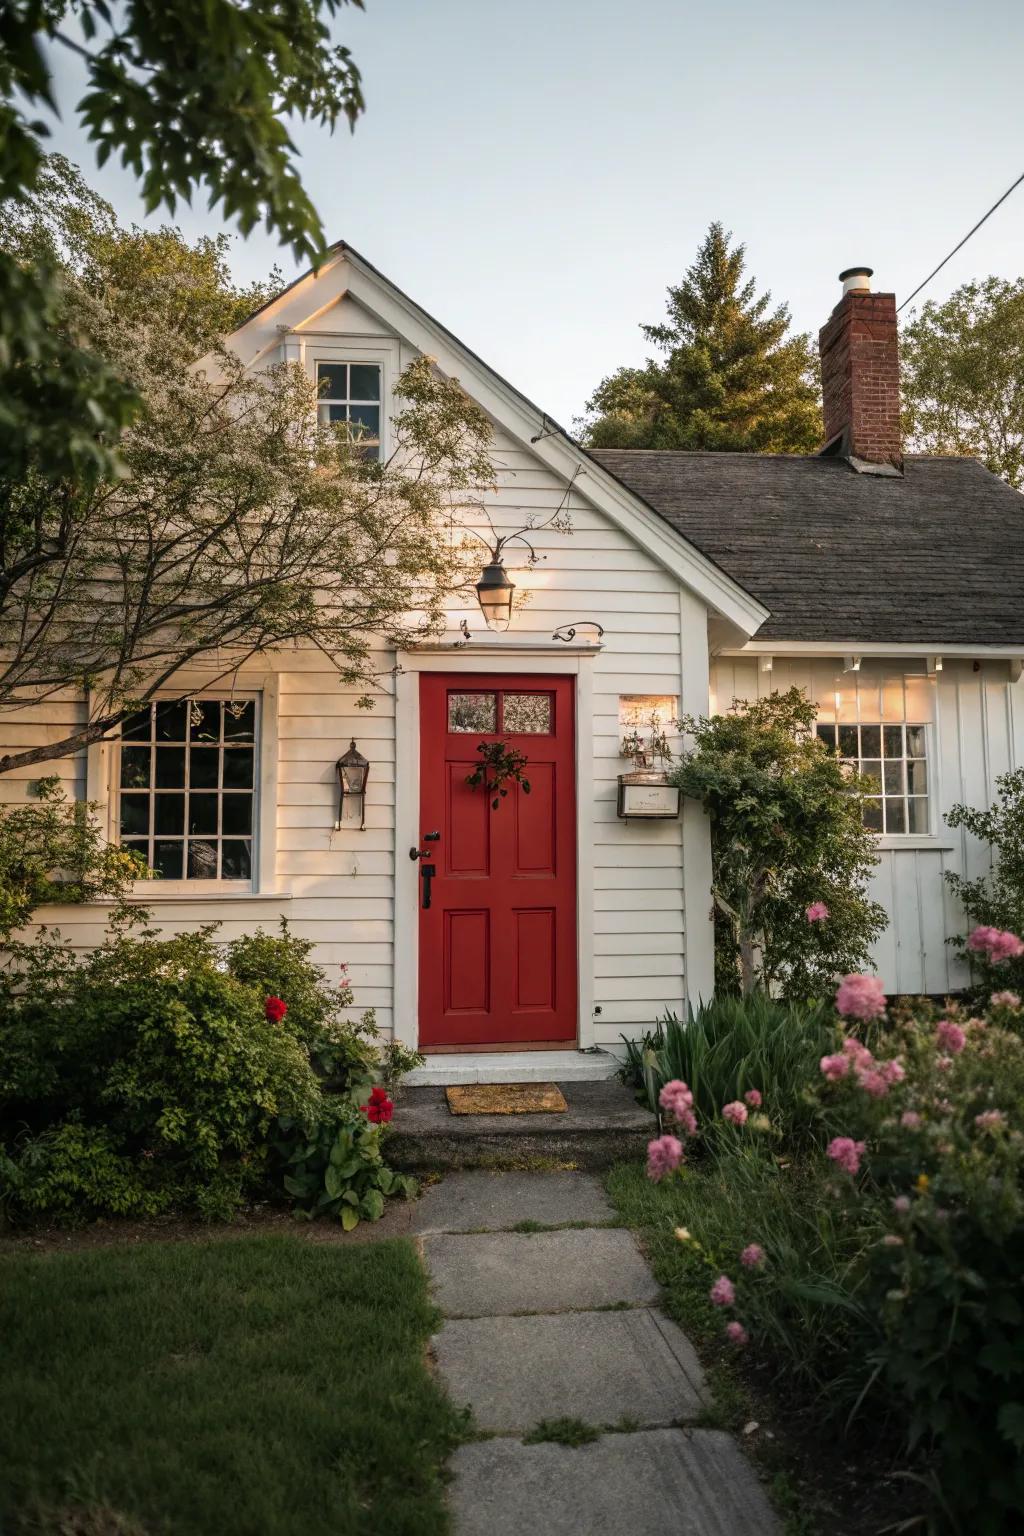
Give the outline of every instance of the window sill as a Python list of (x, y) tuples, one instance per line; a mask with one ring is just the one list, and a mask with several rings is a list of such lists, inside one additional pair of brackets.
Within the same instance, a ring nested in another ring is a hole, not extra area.
[[(154, 888), (155, 884), (132, 891), (126, 899), (130, 902), (146, 906), (155, 904), (184, 903), (193, 905), (198, 903), (257, 902), (276, 902), (292, 900), (291, 891), (265, 891), (212, 889), (188, 891), (177, 891), (162, 892)], [(81, 904), (92, 906), (112, 906), (112, 901), (107, 898), (100, 898), (95, 901)]]
[(913, 834), (883, 834), (876, 837), (876, 846), (883, 851), (953, 851), (957, 845), (947, 838), (929, 835)]

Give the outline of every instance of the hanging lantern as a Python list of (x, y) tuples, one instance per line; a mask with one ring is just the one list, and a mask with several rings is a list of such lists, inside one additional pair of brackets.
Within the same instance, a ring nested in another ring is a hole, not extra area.
[(507, 629), (510, 623), (515, 586), (506, 573), (500, 560), (484, 566), (476, 588), (479, 604), (488, 627), (492, 629)]
[[(365, 825), (366, 787), (369, 771), (369, 762), (357, 749), (355, 740), (351, 739), (349, 750), (336, 762), (336, 769), (339, 786), (339, 798), (337, 828), (341, 827), (345, 819), (345, 801), (358, 801), (359, 828), (363, 829)], [(355, 820), (355, 808), (353, 808), (349, 821)]]

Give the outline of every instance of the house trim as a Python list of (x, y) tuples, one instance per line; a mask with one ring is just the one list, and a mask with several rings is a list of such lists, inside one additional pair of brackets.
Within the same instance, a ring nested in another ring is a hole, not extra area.
[[(419, 870), (407, 851), (420, 844), (420, 714), (419, 681), (421, 673), (523, 673), (523, 647), (515, 642), (501, 645), (500, 641), (482, 644), (471, 652), (416, 652), (403, 655), (396, 679), (395, 773), (395, 850), (393, 1020), (394, 1038), (410, 1048), (418, 1047), (419, 911)], [(584, 658), (598, 650), (590, 645), (571, 654), (547, 654), (538, 664), (537, 675), (575, 676), (577, 948), (577, 1050), (595, 1047), (593, 930), (594, 926), (593, 671)]]

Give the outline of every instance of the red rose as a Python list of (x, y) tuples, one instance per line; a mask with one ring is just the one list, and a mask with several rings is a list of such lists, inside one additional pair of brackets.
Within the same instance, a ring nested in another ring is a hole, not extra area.
[(269, 1022), (280, 1023), (288, 1011), (288, 1006), (281, 998), (274, 996), (269, 996), (265, 1002), (265, 1015)]
[(394, 1106), (384, 1087), (376, 1086), (371, 1091), (369, 1103), (360, 1107), (363, 1112), (367, 1114), (369, 1121), (374, 1124), (387, 1123), (391, 1121), (394, 1111)]

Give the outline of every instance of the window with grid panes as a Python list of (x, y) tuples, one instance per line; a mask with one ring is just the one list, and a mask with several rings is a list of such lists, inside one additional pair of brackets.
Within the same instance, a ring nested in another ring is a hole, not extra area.
[(876, 789), (865, 802), (864, 823), (874, 831), (891, 835), (926, 834), (930, 831), (928, 795), (927, 730), (922, 724), (835, 724), (818, 722), (815, 729), (818, 736), (847, 763), (874, 782)]
[(120, 749), (119, 829), (121, 845), (137, 850), (163, 880), (250, 881), (252, 876), (256, 731), (255, 700), (196, 698), (155, 702), (123, 722)]
[(378, 364), (332, 363), (317, 364), (318, 412), (321, 425), (345, 423), (350, 437), (358, 445), (361, 456), (373, 460), (380, 459), (381, 411), (381, 369)]

